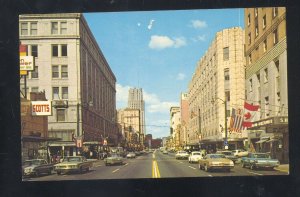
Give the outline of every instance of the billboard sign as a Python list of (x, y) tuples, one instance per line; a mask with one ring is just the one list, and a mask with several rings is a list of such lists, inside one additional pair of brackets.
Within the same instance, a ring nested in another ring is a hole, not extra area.
[(51, 101), (33, 101), (32, 100), (31, 105), (32, 116), (51, 116), (52, 114), (52, 105)]
[(20, 70), (25, 71), (25, 70), (28, 71), (33, 71), (34, 69), (34, 57), (32, 56), (20, 56)]

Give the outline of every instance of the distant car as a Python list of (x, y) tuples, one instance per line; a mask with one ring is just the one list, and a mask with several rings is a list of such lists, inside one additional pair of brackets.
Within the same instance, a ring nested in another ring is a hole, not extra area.
[(167, 150), (163, 150), (163, 154), (168, 154), (168, 151)]
[(224, 151), (217, 151), (216, 154), (224, 154), (226, 158), (230, 159), (231, 160), (232, 160), (235, 164), (238, 159), (238, 157), (234, 155), (232, 151), (222, 150)]
[(248, 151), (247, 151), (240, 149), (235, 149), (237, 150), (232, 150), (232, 151), (234, 155), (234, 156), (239, 157), (244, 157), (248, 155)]
[(68, 156), (64, 158), (63, 158), (62, 162), (55, 165), (54, 165), (56, 173), (59, 175), (63, 173), (72, 172), (78, 172), (89, 171), (92, 166), (92, 162), (87, 160), (84, 156)]
[(199, 151), (192, 151), (188, 158), (189, 163), (194, 163), (194, 162), (198, 163), (200, 159), (204, 158), (203, 157), (202, 153)]
[(280, 163), (278, 159), (271, 159), (270, 155), (266, 153), (249, 153), (248, 157), (243, 158), (242, 163), (241, 161), (242, 167), (248, 167), (253, 170), (259, 168), (273, 168), (278, 167)]
[(22, 168), (22, 172), (23, 176), (30, 176), (35, 175), (33, 176), (38, 176), (41, 174), (45, 173), (50, 175), (52, 171), (54, 168), (53, 164), (49, 164), (46, 160), (42, 159), (33, 159), (31, 160), (27, 160), (23, 163)]
[(106, 166), (111, 165), (119, 164), (123, 164), (124, 163), (124, 159), (121, 155), (115, 154), (111, 154), (111, 155), (104, 159), (104, 162)]
[(186, 151), (179, 151), (175, 154), (175, 158), (178, 159), (188, 159), (189, 155)]
[(128, 158), (135, 158), (136, 156), (137, 155), (133, 152), (129, 152), (126, 156)]
[(234, 164), (232, 160), (226, 158), (224, 154), (207, 154), (206, 156), (199, 160), (199, 169), (203, 169), (206, 171), (208, 171), (218, 169), (223, 169), (229, 171), (233, 168), (234, 168)]

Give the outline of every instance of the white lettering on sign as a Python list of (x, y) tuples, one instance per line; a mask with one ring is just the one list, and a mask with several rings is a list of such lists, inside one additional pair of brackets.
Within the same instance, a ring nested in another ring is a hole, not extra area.
[(30, 71), (34, 70), (34, 57), (32, 56), (20, 56), (20, 70), (24, 71), (27, 70), (25, 71)]
[(52, 108), (51, 101), (32, 101), (31, 109), (33, 117), (34, 116), (51, 116), (52, 114)]
[(279, 121), (281, 123), (288, 123), (288, 118), (286, 117), (282, 118), (280, 118)]

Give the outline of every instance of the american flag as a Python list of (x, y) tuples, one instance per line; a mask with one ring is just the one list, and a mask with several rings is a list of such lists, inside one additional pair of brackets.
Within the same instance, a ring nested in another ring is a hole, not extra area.
[(232, 112), (230, 121), (230, 125), (229, 128), (230, 132), (235, 132), (240, 133), (243, 128), (242, 123), (243, 125), (243, 120), (242, 111), (241, 109), (237, 109), (237, 110), (233, 108), (232, 107)]

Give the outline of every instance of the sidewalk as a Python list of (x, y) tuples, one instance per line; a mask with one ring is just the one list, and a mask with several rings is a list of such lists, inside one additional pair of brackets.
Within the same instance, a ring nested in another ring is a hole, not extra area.
[(284, 164), (280, 165), (278, 167), (274, 168), (275, 170), (283, 172), (289, 173), (289, 164)]

